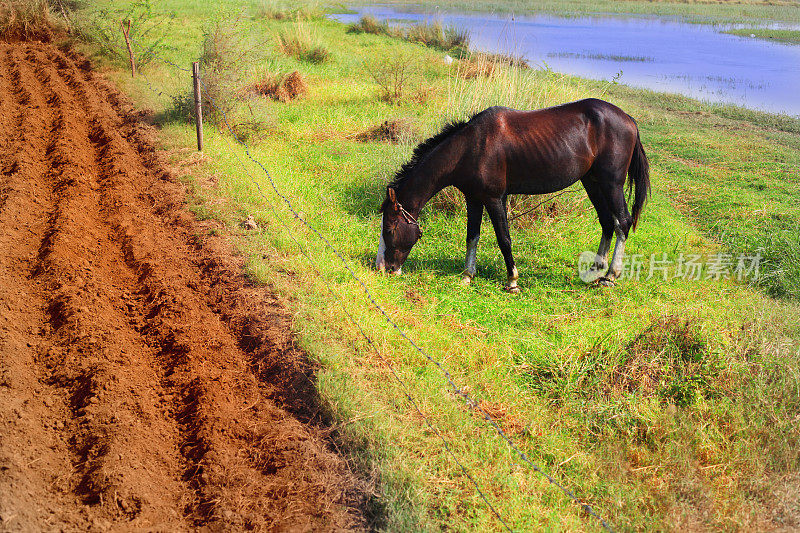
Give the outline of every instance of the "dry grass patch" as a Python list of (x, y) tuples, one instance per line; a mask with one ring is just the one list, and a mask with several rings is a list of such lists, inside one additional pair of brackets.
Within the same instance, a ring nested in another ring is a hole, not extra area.
[(500, 67), (515, 67), (523, 69), (531, 68), (525, 59), (511, 55), (504, 54), (474, 53), (465, 57), (459, 61), (457, 71), (457, 76), (466, 80), (482, 77), (489, 78), (493, 77)]
[(403, 142), (410, 142), (418, 137), (416, 126), (413, 120), (406, 118), (398, 118), (384, 121), (365, 130), (356, 135), (356, 139), (360, 142), (388, 142), (396, 144)]
[(60, 28), (51, 14), (47, 0), (5, 0), (0, 3), (0, 39), (11, 42), (24, 41), (35, 41), (50, 42), (55, 34)]
[(296, 70), (286, 75), (266, 75), (262, 79), (243, 88), (238, 91), (239, 97), (245, 97), (255, 95), (268, 97), (281, 102), (288, 102), (302, 97), (306, 95), (308, 91), (308, 85), (300, 73)]
[(703, 390), (709, 378), (703, 367), (708, 361), (710, 355), (709, 348), (703, 338), (696, 322), (673, 315), (669, 315), (656, 319), (627, 345), (623, 352), (621, 362), (612, 370), (608, 384), (611, 390), (617, 392), (636, 392), (645, 396), (657, 394), (673, 401), (679, 405), (691, 404)]

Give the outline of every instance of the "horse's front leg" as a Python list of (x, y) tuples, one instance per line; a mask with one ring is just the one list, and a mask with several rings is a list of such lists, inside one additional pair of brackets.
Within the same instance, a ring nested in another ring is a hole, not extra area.
[(481, 202), (467, 199), (467, 223), (466, 254), (465, 265), (463, 273), (462, 282), (464, 285), (468, 285), (474, 277), (476, 273), (476, 269), (477, 249), (480, 236), (480, 229), (484, 208)]
[(505, 288), (506, 292), (517, 293), (521, 290), (517, 287), (518, 273), (512, 254), (510, 234), (507, 217), (506, 204), (507, 196), (500, 199), (493, 199), (486, 203), (486, 207), (494, 228), (500, 250), (503, 255), (507, 269), (508, 282)]

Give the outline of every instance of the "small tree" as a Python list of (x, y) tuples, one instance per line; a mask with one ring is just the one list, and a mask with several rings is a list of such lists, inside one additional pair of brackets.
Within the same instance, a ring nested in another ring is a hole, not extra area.
[(410, 53), (399, 53), (364, 65), (379, 87), (380, 98), (384, 101), (394, 103), (401, 101), (406, 95), (413, 80), (419, 77), (418, 59)]
[[(83, 30), (84, 37), (98, 45), (100, 53), (121, 66), (129, 64), (131, 61), (140, 68), (145, 66), (170, 48), (165, 42), (167, 34), (164, 24), (174, 18), (175, 14), (158, 12), (153, 7), (151, 0), (138, 0), (125, 9), (103, 9), (95, 11), (90, 17), (88, 25)], [(125, 29), (131, 45), (129, 54), (125, 36), (122, 30), (121, 23)]]

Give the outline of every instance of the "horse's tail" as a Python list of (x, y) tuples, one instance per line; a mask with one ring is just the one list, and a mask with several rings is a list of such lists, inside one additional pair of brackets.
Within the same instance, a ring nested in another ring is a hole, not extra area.
[(650, 190), (649, 163), (641, 142), (637, 125), (637, 135), (636, 142), (628, 171), (628, 180), (629, 194), (633, 192), (633, 202), (632, 215), (633, 221), (631, 229), (635, 230), (640, 215), (643, 209), (649, 194)]

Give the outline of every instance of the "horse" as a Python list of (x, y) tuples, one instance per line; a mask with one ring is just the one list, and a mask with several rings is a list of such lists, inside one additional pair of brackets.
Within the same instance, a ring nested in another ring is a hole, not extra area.
[[(488, 212), (507, 271), (506, 291), (519, 293), (517, 270), (512, 252), (507, 213), (508, 194), (548, 194), (564, 189), (580, 180), (597, 213), (601, 229), (600, 245), (587, 278), (603, 285), (613, 285), (621, 273), (625, 245), (629, 232), (635, 229), (650, 192), (649, 163), (640, 139), (638, 125), (633, 118), (612, 104), (602, 100), (591, 98), (539, 110), (525, 111), (496, 106), (477, 113), (467, 121), (453, 122), (416, 147), (410, 160), (400, 168), (388, 186), (380, 211), (382, 215), (380, 240), (375, 267), (382, 272), (399, 274), (412, 248), (422, 235), (419, 214), (428, 201), (445, 187), (454, 186), (464, 194), (467, 210), (466, 258), (462, 282), (469, 285), (476, 273), (476, 256), (484, 208)], [(633, 199), (632, 215), (628, 210), (625, 197), (626, 173), (629, 192)], [(607, 257), (614, 234), (616, 241), (610, 266)]]

